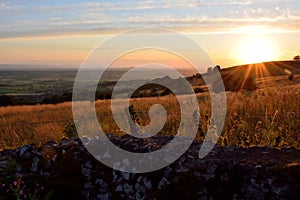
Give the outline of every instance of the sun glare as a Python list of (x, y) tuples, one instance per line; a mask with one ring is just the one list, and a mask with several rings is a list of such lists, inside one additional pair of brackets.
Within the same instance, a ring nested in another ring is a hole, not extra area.
[(260, 63), (258, 62), (270, 61), (275, 60), (278, 54), (278, 52), (275, 41), (272, 40), (272, 38), (265, 36), (249, 36), (238, 42), (235, 54), (239, 61), (240, 60), (243, 64)]

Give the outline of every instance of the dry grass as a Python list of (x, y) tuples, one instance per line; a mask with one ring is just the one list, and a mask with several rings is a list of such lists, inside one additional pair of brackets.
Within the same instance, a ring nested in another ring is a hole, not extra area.
[[(238, 145), (242, 146), (255, 145), (288, 146), (294, 146), (300, 148), (300, 139), (299, 135), (300, 125), (300, 86), (297, 81), (299, 77), (289, 85), (284, 76), (282, 79), (278, 78), (264, 80), (260, 80), (260, 89), (253, 92), (227, 92), (227, 116), (222, 136), (219, 142), (222, 145)], [(72, 115), (71, 102), (55, 105), (19, 106), (0, 107), (0, 131), (1, 135), (0, 144), (0, 148), (13, 148), (24, 144), (33, 143), (39, 145), (47, 141), (52, 140), (59, 141), (63, 136), (63, 131), (69, 124), (73, 122)], [(162, 135), (171, 135), (176, 133), (179, 125), (180, 117), (180, 111), (179, 106), (174, 96), (141, 99), (132, 99), (131, 101), (142, 125), (149, 123), (149, 117), (147, 112), (152, 104), (162, 104), (165, 108), (168, 114), (167, 122), (160, 133)], [(107, 133), (119, 134), (124, 134), (115, 123), (110, 108), (110, 100), (96, 101), (96, 109), (99, 121), (103, 130)], [(200, 114), (200, 126), (197, 138), (203, 140), (203, 133), (207, 131), (208, 119), (210, 116), (210, 100), (208, 94), (203, 93), (198, 95)], [(277, 87), (270, 87), (274, 83), (283, 82), (285, 83)]]
[(22, 106), (16, 106), (0, 107), (0, 120), (1, 128), (0, 126), (1, 137), (0, 144), (2, 148), (7, 148), (19, 146), (25, 144), (33, 143), (39, 145), (47, 141), (52, 140), (57, 140), (63, 136), (63, 130), (65, 126), (68, 122), (72, 121), (71, 103), (62, 103), (64, 104), (52, 105)]

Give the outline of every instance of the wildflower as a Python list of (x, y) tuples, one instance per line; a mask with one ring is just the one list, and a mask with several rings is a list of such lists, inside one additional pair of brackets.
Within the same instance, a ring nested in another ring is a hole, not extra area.
[(19, 194), (22, 195), (23, 193), (22, 189), (21, 191), (20, 189)]
[(5, 186), (4, 182), (3, 184), (1, 184), (2, 187), (6, 187)]
[(14, 181), (13, 184), (15, 187), (17, 185), (17, 181)]

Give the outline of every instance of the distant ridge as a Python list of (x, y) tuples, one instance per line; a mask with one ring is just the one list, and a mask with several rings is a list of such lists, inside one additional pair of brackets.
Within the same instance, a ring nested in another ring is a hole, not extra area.
[(300, 74), (300, 61), (288, 60), (290, 61), (273, 61), (258, 63), (242, 65), (225, 68), (221, 70), (221, 74), (225, 76), (231, 75), (240, 76), (244, 77), (247, 73), (249, 77), (250, 75), (254, 78), (260, 78), (274, 76), (280, 76), (289, 75), (290, 73), (295, 74)]
[(0, 71), (37, 71), (53, 71), (62, 70), (66, 71), (71, 70), (77, 70), (78, 68), (78, 66), (74, 65), (48, 65), (40, 64), (42, 65), (34, 64), (0, 64)]

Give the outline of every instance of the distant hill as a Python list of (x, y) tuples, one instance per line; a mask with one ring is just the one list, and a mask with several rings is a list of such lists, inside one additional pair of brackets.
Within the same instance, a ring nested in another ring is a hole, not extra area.
[(236, 66), (222, 69), (221, 72), (222, 76), (235, 75), (239, 75), (243, 77), (247, 74), (249, 73), (249, 75), (254, 77), (255, 78), (260, 78), (274, 76), (278, 76), (289, 75), (289, 73), (298, 74), (300, 74), (300, 61), (270, 61), (272, 62), (267, 62), (259, 63), (244, 65)]

